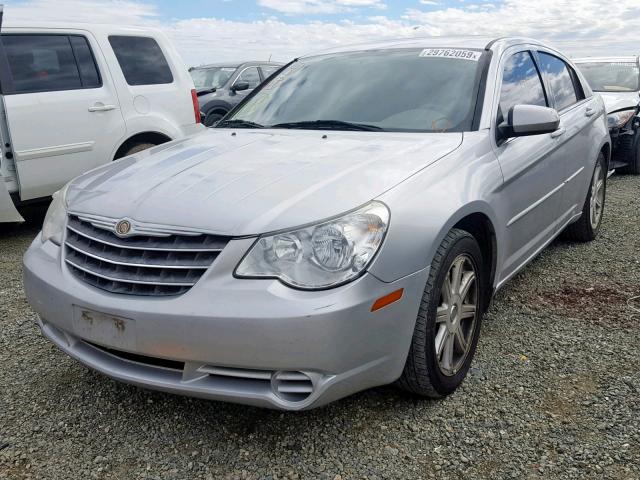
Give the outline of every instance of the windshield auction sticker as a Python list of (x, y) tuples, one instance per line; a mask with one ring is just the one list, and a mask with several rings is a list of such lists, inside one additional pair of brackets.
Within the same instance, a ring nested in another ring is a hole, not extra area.
[(477, 61), (481, 58), (482, 52), (470, 50), (458, 49), (425, 49), (420, 53), (419, 57), (446, 58), (457, 59)]

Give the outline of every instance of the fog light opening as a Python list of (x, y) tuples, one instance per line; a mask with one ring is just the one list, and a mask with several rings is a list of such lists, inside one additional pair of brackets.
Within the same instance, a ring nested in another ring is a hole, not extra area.
[(278, 371), (273, 374), (271, 380), (271, 387), (274, 394), (279, 398), (288, 402), (300, 402), (308, 398), (313, 392), (313, 384), (311, 378), (303, 372), (295, 371)]

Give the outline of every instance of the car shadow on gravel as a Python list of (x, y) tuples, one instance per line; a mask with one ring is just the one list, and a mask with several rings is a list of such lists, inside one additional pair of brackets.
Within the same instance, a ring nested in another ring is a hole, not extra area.
[(22, 223), (0, 223), (0, 239), (5, 239), (13, 237), (20, 237), (26, 234), (35, 236), (41, 229), (50, 201), (44, 201), (23, 206), (18, 209), (25, 221)]

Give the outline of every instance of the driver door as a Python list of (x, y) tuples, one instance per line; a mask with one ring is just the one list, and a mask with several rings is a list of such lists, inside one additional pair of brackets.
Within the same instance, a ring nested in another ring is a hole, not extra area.
[[(554, 139), (555, 134), (542, 134), (496, 141), (495, 151), (503, 173), (504, 183), (499, 195), (500, 199), (501, 217), (505, 219), (505, 240), (503, 254), (502, 282), (507, 279), (552, 239), (556, 232), (561, 203), (561, 192), (563, 184), (562, 169), (556, 162), (555, 155), (558, 144)], [(502, 122), (513, 106), (525, 104), (543, 106), (550, 105), (538, 67), (531, 52), (527, 50), (516, 51), (512, 49), (503, 55), (500, 70), (501, 80), (494, 129)]]

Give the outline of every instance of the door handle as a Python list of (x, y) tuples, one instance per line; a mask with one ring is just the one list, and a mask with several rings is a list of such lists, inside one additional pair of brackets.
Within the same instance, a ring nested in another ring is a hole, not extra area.
[(596, 110), (591, 107), (587, 107), (585, 111), (585, 114), (588, 118), (589, 117), (593, 116), (596, 112)]
[(87, 109), (90, 112), (100, 112), (113, 110), (117, 108), (117, 106), (108, 104), (97, 103)]
[(559, 129), (555, 131), (550, 134), (551, 138), (557, 138), (565, 134), (566, 133), (566, 129), (564, 127), (560, 127)]

